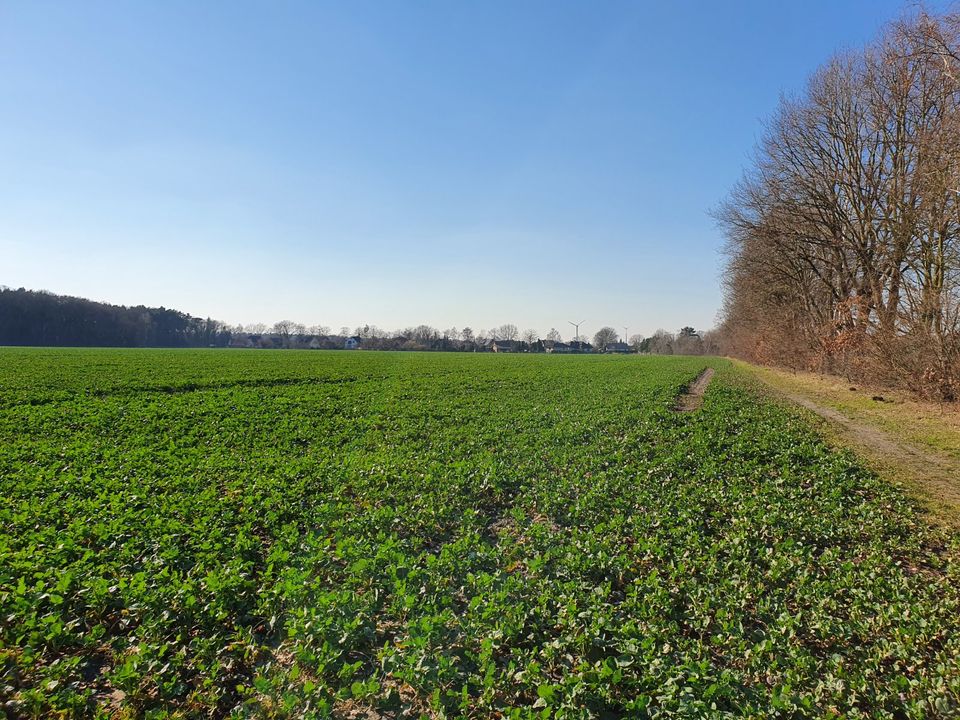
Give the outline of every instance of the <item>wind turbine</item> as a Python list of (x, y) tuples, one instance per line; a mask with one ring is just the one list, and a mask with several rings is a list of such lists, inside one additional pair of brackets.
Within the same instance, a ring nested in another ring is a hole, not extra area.
[(568, 320), (568, 324), (570, 324), (576, 328), (576, 340), (579, 344), (579, 327), (586, 321), (581, 321), (576, 323)]

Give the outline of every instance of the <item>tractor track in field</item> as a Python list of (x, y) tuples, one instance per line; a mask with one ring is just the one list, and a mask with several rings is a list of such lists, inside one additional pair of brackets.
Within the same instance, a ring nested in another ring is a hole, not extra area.
[(715, 372), (713, 368), (708, 367), (702, 371), (692, 383), (677, 398), (673, 409), (677, 412), (683, 413), (692, 412), (698, 409), (702, 406), (704, 393), (709, 385)]

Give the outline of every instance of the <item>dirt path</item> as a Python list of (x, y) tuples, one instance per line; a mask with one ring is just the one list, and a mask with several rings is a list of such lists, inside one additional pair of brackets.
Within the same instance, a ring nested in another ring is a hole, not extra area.
[(839, 444), (850, 447), (867, 460), (874, 470), (892, 480), (902, 482), (927, 505), (937, 520), (947, 525), (960, 526), (960, 463), (953, 457), (899, 438), (885, 430), (852, 418), (836, 409), (825, 406), (805, 396), (777, 388), (778, 393), (788, 400), (817, 414), (828, 423), (835, 439)]
[(673, 409), (678, 412), (691, 412), (697, 409), (702, 405), (703, 399), (703, 395), (708, 386), (715, 372), (713, 368), (705, 368), (684, 393), (679, 396)]

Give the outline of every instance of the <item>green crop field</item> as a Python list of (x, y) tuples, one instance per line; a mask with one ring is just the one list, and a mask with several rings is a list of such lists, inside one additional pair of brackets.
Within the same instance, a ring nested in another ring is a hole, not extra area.
[[(250, 351), (36, 350), (0, 350), (0, 713), (12, 717), (414, 717), (540, 718), (746, 717), (949, 717), (960, 713), (960, 578), (957, 540), (928, 527), (908, 498), (861, 468), (852, 456), (830, 450), (799, 415), (763, 400), (726, 361), (697, 358)], [(674, 413), (674, 396), (708, 364), (718, 370), (700, 411)]]

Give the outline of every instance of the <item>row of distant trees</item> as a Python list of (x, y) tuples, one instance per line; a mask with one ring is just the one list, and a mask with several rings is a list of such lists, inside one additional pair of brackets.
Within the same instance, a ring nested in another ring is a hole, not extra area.
[[(338, 349), (346, 338), (358, 337), (364, 349), (392, 350), (474, 351), (488, 347), (491, 341), (514, 341), (519, 352), (543, 351), (552, 344), (566, 342), (559, 330), (552, 328), (543, 336), (535, 329), (520, 330), (515, 324), (507, 323), (490, 329), (474, 330), (470, 327), (438, 329), (428, 325), (418, 325), (390, 332), (371, 324), (352, 329), (344, 326), (334, 333), (329, 326), (317, 325), (310, 326), (286, 320), (271, 325), (257, 324), (230, 328), (236, 345), (263, 347)], [(638, 334), (631, 335), (628, 340), (621, 338), (613, 327), (605, 326), (592, 335), (592, 345), (586, 337), (568, 338), (569, 343), (580, 343), (579, 350), (604, 352), (616, 344), (624, 343), (630, 351), (639, 353), (696, 355), (717, 353), (719, 347), (713, 334), (697, 332), (693, 327), (684, 327), (676, 334), (660, 329), (649, 337)]]
[[(507, 323), (493, 328), (476, 330), (469, 327), (440, 329), (423, 324), (389, 332), (374, 325), (334, 330), (327, 326), (301, 324), (287, 319), (270, 325), (258, 324), (232, 326), (209, 318), (199, 318), (174, 310), (141, 306), (125, 307), (38, 291), (0, 287), (0, 345), (139, 347), (244, 347), (342, 349), (347, 338), (359, 338), (361, 347), (368, 349), (396, 350), (474, 351), (488, 348), (491, 341), (513, 341), (520, 352), (542, 351), (565, 340), (558, 329), (552, 327), (543, 337), (534, 329), (520, 330), (515, 324)], [(614, 328), (605, 326), (592, 335), (592, 346), (586, 337), (571, 338), (579, 351), (604, 351), (614, 344), (623, 342), (634, 352), (661, 354), (715, 354), (719, 348), (711, 335), (699, 333), (691, 327), (682, 328), (676, 335), (661, 329), (649, 337), (637, 334), (621, 339)]]
[(758, 147), (755, 163), (717, 214), (728, 238), (728, 265), (722, 338), (724, 351), (757, 361), (816, 369), (908, 387), (927, 395), (953, 400), (960, 395), (960, 15), (936, 16), (922, 12), (888, 27), (877, 40), (863, 50), (838, 54), (812, 76), (804, 94), (783, 99)]

